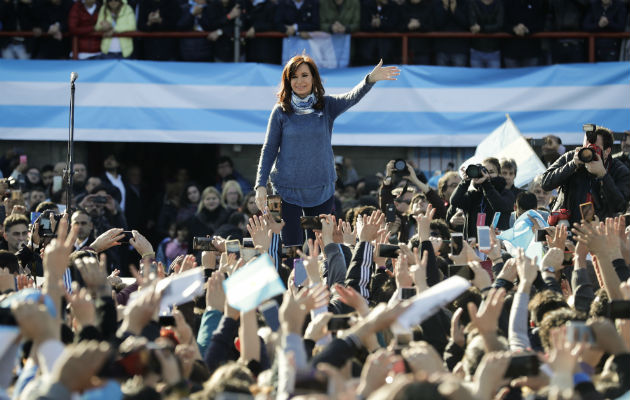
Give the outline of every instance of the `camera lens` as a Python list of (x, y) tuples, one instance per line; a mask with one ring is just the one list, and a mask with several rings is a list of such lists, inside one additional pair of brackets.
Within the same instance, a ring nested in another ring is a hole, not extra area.
[(466, 169), (466, 175), (471, 179), (473, 179), (480, 178), (482, 175), (480, 166), (475, 164), (470, 164)]
[(581, 162), (587, 163), (591, 162), (594, 158), (594, 153), (592, 149), (588, 148), (582, 148), (578, 153), (578, 157)]
[(400, 159), (395, 161), (394, 168), (397, 171), (402, 171), (406, 170), (407, 166), (405, 160)]

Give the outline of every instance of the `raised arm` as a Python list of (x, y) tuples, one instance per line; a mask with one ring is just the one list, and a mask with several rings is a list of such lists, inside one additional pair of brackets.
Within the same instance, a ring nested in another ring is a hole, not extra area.
[(266, 204), (266, 185), (273, 165), (277, 156), (282, 136), (282, 109), (277, 105), (273, 110), (269, 118), (265, 141), (262, 147), (261, 153), (258, 166), (255, 184), (256, 192), (256, 202), (259, 209), (263, 211)]

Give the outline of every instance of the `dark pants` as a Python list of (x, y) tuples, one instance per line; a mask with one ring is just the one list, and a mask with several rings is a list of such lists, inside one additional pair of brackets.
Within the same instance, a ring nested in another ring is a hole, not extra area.
[[(284, 246), (302, 246), (304, 242), (304, 231), (300, 226), (300, 216), (317, 216), (321, 214), (330, 214), (332, 211), (334, 203), (334, 195), (330, 199), (319, 205), (312, 207), (307, 207), (303, 208), (300, 206), (288, 203), (282, 199), (282, 217), (285, 223), (285, 225), (282, 231), (282, 241)], [(313, 232), (309, 230), (307, 234), (309, 238), (314, 238)]]

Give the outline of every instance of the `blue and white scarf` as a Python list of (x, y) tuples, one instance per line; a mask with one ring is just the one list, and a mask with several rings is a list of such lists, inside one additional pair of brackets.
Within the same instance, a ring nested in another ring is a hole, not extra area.
[(300, 115), (313, 113), (314, 111), (313, 106), (316, 102), (316, 98), (314, 93), (309, 94), (308, 96), (302, 99), (293, 92), (291, 98), (291, 103), (295, 113)]

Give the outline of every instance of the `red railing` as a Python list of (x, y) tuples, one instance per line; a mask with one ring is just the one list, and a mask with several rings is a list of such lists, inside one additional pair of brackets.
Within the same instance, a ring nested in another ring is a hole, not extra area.
[[(468, 32), (439, 32), (417, 33), (406, 32), (402, 33), (366, 32), (356, 32), (350, 35), (354, 38), (398, 38), (402, 40), (402, 64), (407, 64), (409, 60), (408, 47), (409, 38), (471, 39), (476, 38), (513, 39), (525, 40), (532, 39), (586, 39), (588, 43), (588, 62), (595, 62), (595, 38), (615, 38), (619, 39), (630, 38), (630, 32), (602, 32), (598, 33), (584, 32), (541, 32), (523, 37), (516, 36), (506, 33), (479, 33), (475, 34)], [(133, 32), (118, 33), (113, 36), (120, 37), (147, 38), (190, 38), (207, 37), (208, 32), (153, 32), (131, 31)], [(32, 37), (37, 36), (32, 32), (0, 31), (0, 37)], [(282, 38), (287, 36), (280, 32), (262, 32), (256, 34), (256, 37), (277, 38)], [(79, 36), (66, 34), (63, 36), (72, 37), (73, 58), (78, 59), (78, 42)], [(88, 36), (101, 36), (101, 33), (93, 32)], [(50, 36), (45, 33), (40, 36)]]

